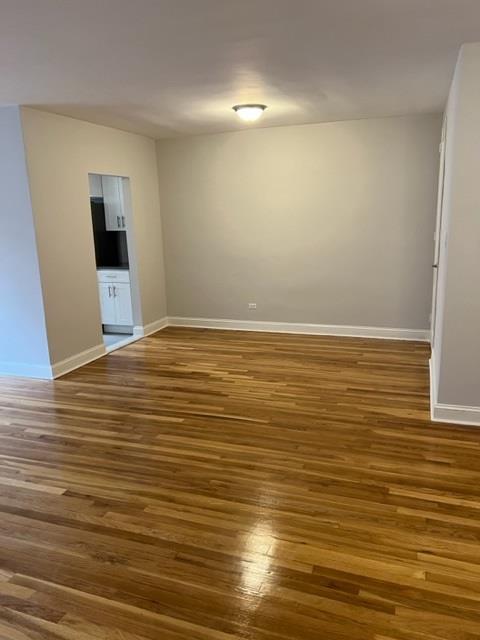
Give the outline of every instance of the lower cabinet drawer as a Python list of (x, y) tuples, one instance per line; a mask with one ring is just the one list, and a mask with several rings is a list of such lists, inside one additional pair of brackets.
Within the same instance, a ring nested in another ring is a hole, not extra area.
[(130, 275), (128, 270), (118, 269), (103, 269), (101, 270), (97, 270), (97, 274), (98, 282), (101, 283), (115, 282), (122, 283), (130, 283)]

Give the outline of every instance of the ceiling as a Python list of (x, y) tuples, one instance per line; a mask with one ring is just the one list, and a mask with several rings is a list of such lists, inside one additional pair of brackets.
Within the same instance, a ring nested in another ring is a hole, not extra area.
[(23, 104), (159, 138), (239, 129), (251, 126), (240, 122), (230, 108), (236, 103), (261, 102), (269, 106), (258, 126), (271, 126), (442, 111), (459, 49), (462, 42), (480, 41), (480, 0), (0, 0), (0, 104)]

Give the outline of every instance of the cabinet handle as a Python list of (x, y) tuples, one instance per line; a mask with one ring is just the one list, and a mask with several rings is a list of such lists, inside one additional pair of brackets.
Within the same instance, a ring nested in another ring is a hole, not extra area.
[(113, 296), (115, 299), (116, 295), (116, 288), (115, 286), (111, 287), (113, 288)]
[(111, 286), (108, 286), (108, 293), (110, 299), (111, 296)]
[(117, 228), (121, 228), (120, 220), (120, 216), (117, 215), (116, 217), (117, 219)]
[(124, 229), (126, 225), (125, 224), (125, 216), (123, 215), (121, 216), (122, 222), (122, 226)]

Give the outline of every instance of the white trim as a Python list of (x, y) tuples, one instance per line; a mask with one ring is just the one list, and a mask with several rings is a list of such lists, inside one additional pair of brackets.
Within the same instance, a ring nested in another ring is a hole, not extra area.
[(138, 338), (140, 338), (144, 336), (144, 327), (140, 325), (137, 325), (133, 327), (133, 335), (137, 337)]
[(128, 345), (141, 339), (141, 336), (138, 336), (130, 334), (126, 334), (125, 338), (114, 343), (110, 345), (105, 345), (105, 350), (107, 354)]
[(50, 365), (38, 365), (25, 363), (9, 362), (0, 362), (0, 376), (9, 376), (44, 379), (53, 379), (52, 368)]
[(143, 326), (139, 325), (134, 327), (133, 331), (133, 335), (139, 338), (147, 336), (167, 327), (169, 324), (169, 318), (165, 317), (158, 320)]
[[(303, 323), (268, 322), (240, 320), (178, 317), (165, 317), (144, 326), (139, 325), (134, 327), (133, 336), (129, 336), (126, 340), (106, 348), (103, 343), (49, 366), (31, 365), (20, 363), (0, 363), (0, 375), (7, 375), (49, 379), (56, 378), (84, 365), (108, 353), (169, 326), (177, 326), (203, 328), (268, 332), (292, 333), (296, 334), (341, 336), (421, 341), (429, 341), (430, 331), (426, 329), (420, 330), (338, 325), (327, 325)], [(480, 409), (456, 407), (451, 408), (446, 405), (438, 405), (439, 408), (444, 407), (458, 411), (472, 409), (480, 412)]]
[(57, 378), (65, 374), (105, 355), (106, 350), (104, 343), (88, 349), (75, 355), (53, 364), (51, 368), (52, 370), (52, 378)]
[(168, 326), (176, 326), (218, 329), (289, 333), (319, 335), (326, 335), (404, 340), (423, 341), (429, 341), (430, 335), (430, 329), (421, 329), (417, 330), (380, 327), (311, 324), (307, 323), (269, 322), (225, 319), (193, 318), (181, 317), (168, 317)]
[(436, 404), (437, 390), (435, 372), (435, 363), (433, 347), (431, 351), (431, 356), (429, 360), (429, 381), (430, 403), (430, 416), (432, 421), (434, 421), (434, 408)]
[(437, 402), (437, 396), (438, 390), (436, 385), (435, 370), (435, 357), (433, 349), (429, 363), (430, 375), (430, 408), (431, 420), (434, 422), (439, 422), (470, 426), (480, 426), (480, 407), (457, 405), (451, 405)]
[(144, 326), (134, 326), (134, 335), (128, 335), (126, 339), (107, 348), (103, 343), (55, 363), (51, 365), (35, 365), (24, 363), (0, 362), (0, 376), (10, 376), (45, 379), (50, 380), (62, 376), (71, 371), (87, 364), (117, 349), (125, 346), (162, 329), (168, 326), (168, 318), (166, 317)]
[(432, 421), (469, 426), (480, 426), (480, 407), (474, 407), (458, 405), (451, 405), (436, 403), (431, 410)]

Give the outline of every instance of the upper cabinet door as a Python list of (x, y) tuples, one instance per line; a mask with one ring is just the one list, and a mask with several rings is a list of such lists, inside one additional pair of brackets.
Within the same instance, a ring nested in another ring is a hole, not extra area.
[(103, 198), (103, 193), (101, 176), (96, 174), (89, 174), (88, 179), (89, 177), (89, 185), (90, 197), (96, 197)]
[(122, 178), (111, 176), (101, 176), (105, 211), (106, 225), (107, 230), (119, 231), (126, 229), (125, 214), (123, 203), (123, 199)]

